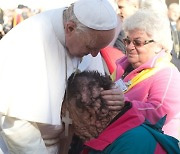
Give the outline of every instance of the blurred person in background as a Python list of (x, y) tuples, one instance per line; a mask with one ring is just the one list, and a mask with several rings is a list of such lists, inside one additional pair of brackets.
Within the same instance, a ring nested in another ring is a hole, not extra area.
[(13, 27), (17, 25), (18, 24), (31, 16), (31, 12), (30, 8), (27, 7), (27, 6), (20, 4), (19, 4), (17, 8), (15, 10), (13, 20)]
[(3, 27), (4, 21), (4, 12), (0, 7), (0, 40), (4, 35)]
[(5, 34), (3, 30), (3, 25), (0, 24), (0, 41), (2, 39)]
[[(115, 0), (115, 3), (116, 1), (118, 8), (118, 12), (117, 10), (121, 23), (122, 24), (126, 18), (134, 14), (139, 8), (139, 1), (141, 0)], [(119, 33), (118, 37), (115, 42), (114, 45), (115, 48), (117, 48), (124, 53), (125, 53), (126, 49), (123, 42), (124, 36), (125, 38), (124, 31), (121, 29)]]
[(179, 39), (180, 37), (180, 17), (179, 17), (176, 24), (178, 35)]
[(0, 8), (0, 24), (2, 25), (4, 22), (4, 13), (3, 9)]
[(6, 35), (13, 27), (13, 24), (14, 10), (12, 9), (7, 9), (5, 12), (4, 17), (4, 19), (3, 30)]
[(179, 17), (176, 24), (177, 26), (177, 31), (180, 32), (180, 17)]
[(14, 27), (24, 20), (22, 14), (22, 10), (23, 12), (24, 5), (20, 4), (19, 4), (17, 8), (15, 9), (13, 19), (13, 27)]
[(170, 22), (172, 37), (173, 43), (172, 58), (172, 62), (176, 65), (180, 72), (180, 38), (178, 34), (177, 28), (177, 24), (176, 26), (177, 21), (180, 16), (180, 5), (176, 3), (171, 3), (168, 8), (168, 15)]

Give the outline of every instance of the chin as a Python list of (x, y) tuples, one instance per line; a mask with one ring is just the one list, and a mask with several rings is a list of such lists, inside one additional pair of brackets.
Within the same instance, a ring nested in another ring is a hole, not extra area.
[(76, 56), (80, 58), (81, 58), (87, 55), (85, 54), (80, 54)]
[(86, 54), (83, 53), (76, 56), (80, 58), (81, 58), (88, 55), (90, 53), (84, 53)]
[(136, 62), (137, 60), (136, 59), (132, 57), (128, 57), (128, 61), (131, 63), (132, 62)]
[(78, 53), (73, 52), (69, 52), (70, 56), (72, 57), (76, 57), (80, 58), (84, 56)]
[(133, 64), (137, 64), (137, 61), (133, 60), (128, 60), (130, 64), (135, 65)]

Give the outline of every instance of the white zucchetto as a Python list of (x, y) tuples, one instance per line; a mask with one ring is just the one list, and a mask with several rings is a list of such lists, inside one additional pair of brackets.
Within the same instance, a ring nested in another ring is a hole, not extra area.
[(81, 23), (90, 28), (96, 30), (109, 30), (114, 29), (117, 25), (117, 15), (111, 4), (106, 0), (79, 0), (75, 2), (74, 7), (74, 13), (77, 18)]

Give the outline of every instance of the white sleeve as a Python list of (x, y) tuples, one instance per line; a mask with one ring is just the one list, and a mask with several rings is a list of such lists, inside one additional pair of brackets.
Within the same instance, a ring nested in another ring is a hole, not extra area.
[(89, 54), (89, 55), (84, 56), (81, 63), (79, 64), (78, 69), (81, 71), (94, 70), (99, 72), (103, 74), (105, 74), (104, 66), (103, 65), (102, 58), (100, 53), (97, 53), (99, 54), (95, 57), (91, 57), (93, 56)]
[[(2, 116), (0, 121), (1, 121), (0, 127), (1, 127), (0, 135), (3, 139), (9, 151), (9, 153), (18, 154), (46, 154), (48, 153), (42, 138), (41, 139), (41, 134), (36, 124), (37, 123), (29, 122), (27, 121), (14, 118), (5, 116)], [(1, 148), (1, 143), (0, 146)]]

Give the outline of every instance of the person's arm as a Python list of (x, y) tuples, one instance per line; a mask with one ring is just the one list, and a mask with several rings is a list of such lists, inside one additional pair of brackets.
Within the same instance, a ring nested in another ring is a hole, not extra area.
[(5, 118), (2, 120), (1, 129), (1, 135), (7, 146), (9, 153), (18, 154), (46, 154), (48, 153), (42, 138), (41, 139), (41, 134), (36, 124), (37, 123), (29, 122), (27, 121), (14, 118), (5, 116), (5, 117), (2, 116), (1, 118)]
[(143, 102), (135, 100), (130, 100), (126, 97), (125, 100), (132, 102), (133, 105), (137, 107), (140, 112), (149, 120), (153, 123), (156, 122), (165, 115), (167, 114), (167, 116), (166, 123), (167, 123), (179, 113), (180, 109), (180, 102), (179, 104), (180, 98), (179, 92), (180, 90), (180, 76), (179, 72), (175, 71), (172, 69), (166, 70), (168, 69), (164, 69), (156, 74), (154, 78), (153, 76), (153, 81), (148, 93), (146, 102)]

